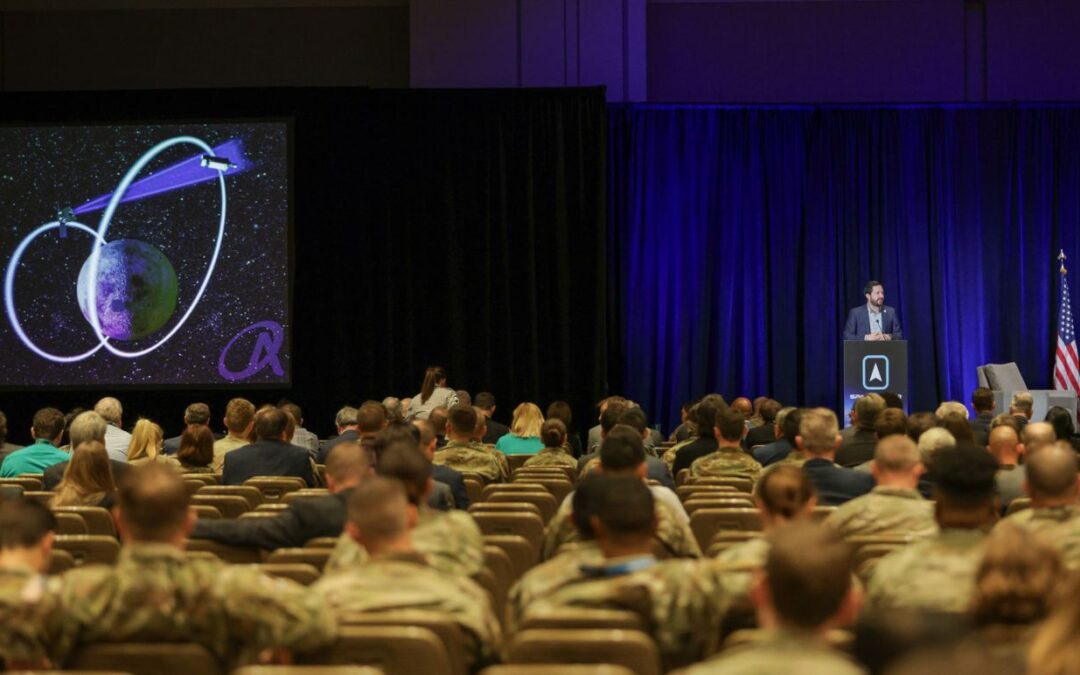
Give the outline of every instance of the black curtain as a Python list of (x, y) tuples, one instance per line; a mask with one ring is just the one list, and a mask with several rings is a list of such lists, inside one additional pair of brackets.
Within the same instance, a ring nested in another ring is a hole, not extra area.
[[(147, 415), (176, 434), (184, 406), (195, 399), (209, 402), (216, 420), (230, 397), (241, 394), (259, 403), (291, 398), (305, 408), (305, 426), (328, 435), (337, 407), (387, 395), (408, 396), (418, 392), (426, 365), (445, 365), (453, 387), (494, 392), (504, 421), (521, 400), (545, 405), (558, 397), (570, 401), (583, 429), (590, 425), (592, 404), (603, 390), (606, 370), (605, 263), (606, 115), (603, 90), (395, 91), (345, 89), (261, 90), (0, 95), (0, 120), (6, 123), (38, 123), (288, 117), (294, 119), (293, 387), (267, 390), (199, 390), (7, 391), (0, 406), (8, 415), (12, 441), (23, 441), (34, 408), (89, 406), (103, 393), (116, 394), (125, 405), (125, 424)], [(225, 274), (214, 283), (229, 283)]]

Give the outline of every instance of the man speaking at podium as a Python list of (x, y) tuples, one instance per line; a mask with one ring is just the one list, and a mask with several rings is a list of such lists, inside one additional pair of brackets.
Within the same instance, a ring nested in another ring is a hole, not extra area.
[(879, 281), (871, 280), (864, 286), (864, 293), (868, 304), (853, 308), (849, 312), (844, 330), (844, 340), (886, 341), (903, 339), (899, 318), (895, 309), (884, 304), (884, 287)]

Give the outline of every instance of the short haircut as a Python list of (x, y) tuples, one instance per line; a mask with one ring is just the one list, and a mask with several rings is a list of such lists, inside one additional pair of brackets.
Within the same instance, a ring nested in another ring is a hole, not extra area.
[(894, 434), (881, 439), (876, 444), (874, 455), (874, 463), (880, 471), (891, 473), (899, 473), (911, 471), (922, 460), (917, 446), (908, 436)]
[(363, 447), (356, 441), (343, 441), (333, 446), (325, 461), (325, 471), (327, 475), (333, 478), (336, 483), (342, 483), (366, 477), (370, 469), (369, 456)]
[(473, 398), (473, 405), (486, 411), (495, 407), (496, 403), (495, 397), (491, 392), (485, 391), (480, 391)]
[(1026, 458), (1026, 478), (1032, 497), (1064, 497), (1076, 491), (1078, 471), (1076, 454), (1068, 444), (1061, 442), (1048, 445)]
[(302, 410), (299, 405), (291, 402), (285, 402), (279, 404), (277, 407), (292, 416), (295, 424), (300, 425), (303, 419)]
[(112, 397), (104, 397), (97, 402), (94, 407), (94, 412), (96, 412), (109, 423), (119, 425), (122, 418), (123, 409), (119, 400)]
[(781, 621), (806, 629), (814, 629), (822, 625), (839, 610), (849, 591), (854, 562), (853, 551), (837, 532), (822, 525), (801, 521), (796, 521), (776, 528), (767, 535), (770, 547), (764, 568), (773, 607)]
[(902, 410), (894, 408), (885, 408), (878, 416), (874, 423), (874, 432), (879, 439), (895, 434), (906, 435), (907, 431), (907, 417)]
[(918, 443), (921, 435), (926, 431), (939, 425), (936, 416), (931, 412), (924, 411), (914, 413), (908, 416), (907, 421), (907, 433), (914, 442)]
[(893, 408), (903, 410), (903, 400), (898, 393), (890, 391), (886, 391), (882, 392), (879, 392), (885, 402), (886, 409)]
[[(448, 416), (448, 409), (444, 406), (437, 406), (430, 411), (427, 420), (435, 432), (439, 436), (444, 436), (447, 430)], [(471, 406), (465, 406), (470, 408), (471, 411)]]
[(1007, 426), (1013, 429), (1019, 438), (1021, 436), (1022, 428), (1019, 420), (1016, 416), (1006, 412), (996, 415), (991, 421), (990, 428), (993, 429), (1002, 426)]
[(358, 412), (357, 408), (350, 406), (345, 406), (338, 410), (335, 416), (335, 425), (338, 427), (344, 427), (357, 425), (358, 421)]
[(720, 411), (729, 408), (722, 397), (716, 394), (710, 394), (706, 396), (697, 404), (695, 416), (699, 431), (700, 436), (712, 438), (715, 434), (714, 429), (716, 425), (717, 416)]
[(956, 445), (956, 440), (948, 430), (940, 427), (930, 428), (920, 436), (917, 445), (922, 461), (929, 466), (932, 461), (934, 456), (942, 450), (954, 448)]
[(600, 416), (600, 425), (603, 432), (608, 433), (619, 423), (619, 419), (628, 407), (622, 402), (614, 402), (608, 404)]
[(952, 434), (958, 444), (965, 443), (974, 444), (974, 433), (967, 418), (966, 414), (961, 415), (954, 412), (950, 412), (940, 419), (941, 426)]
[(474, 436), (478, 435), (482, 437), (486, 432), (487, 426), (487, 417), (484, 413), (484, 410), (474, 405), (473, 407), (477, 414), (477, 422), (473, 432)]
[(731, 407), (725, 407), (717, 412), (714, 425), (719, 433), (719, 437), (727, 441), (732, 442), (739, 441), (742, 437), (745, 430), (745, 418), (743, 413)]
[(383, 453), (392, 445), (403, 444), (418, 451), (421, 435), (419, 428), (412, 424), (403, 422), (394, 422), (376, 436), (364, 436), (360, 439), (362, 443), (371, 442), (376, 458), (381, 458)]
[(1027, 454), (1031, 454), (1043, 447), (1052, 443), (1056, 440), (1056, 431), (1051, 424), (1044, 422), (1033, 422), (1025, 425), (1021, 435)]
[(568, 429), (572, 421), (572, 411), (571, 406), (565, 401), (557, 400), (548, 405), (546, 416), (549, 420), (553, 418), (561, 420)]
[(244, 432), (252, 422), (254, 418), (256, 410), (254, 404), (250, 401), (246, 399), (237, 397), (230, 400), (226, 406), (225, 413), (225, 423), (227, 430), (236, 436)]
[(477, 425), (478, 417), (475, 409), (470, 405), (459, 403), (451, 407), (447, 414), (450, 429), (456, 434), (466, 436), (473, 434)]
[(432, 425), (426, 420), (414, 420), (412, 425), (419, 433), (419, 437), (417, 440), (422, 447), (427, 447), (437, 438)]
[(57, 519), (48, 507), (34, 500), (19, 497), (0, 501), (0, 550), (24, 549), (36, 547), (50, 532), (57, 529)]
[(214, 456), (213, 446), (215, 440), (212, 432), (204, 425), (190, 425), (181, 434), (179, 446), (176, 456), (182, 463), (194, 466), (209, 466), (213, 462)]
[(33, 435), (35, 439), (43, 439), (51, 441), (63, 434), (65, 418), (63, 412), (56, 408), (48, 407), (39, 410), (33, 415), (32, 425)]
[(799, 427), (803, 414), (802, 409), (796, 408), (789, 408), (785, 412), (782, 410), (778, 417), (783, 437), (793, 444), (795, 437), (799, 435)]
[(117, 504), (119, 508), (119, 519), (132, 538), (143, 541), (166, 541), (173, 538), (186, 521), (190, 500), (184, 481), (174, 469), (158, 462), (130, 467), (121, 478), (117, 494)]
[(655, 502), (651, 491), (642, 481), (631, 477), (607, 476), (599, 476), (595, 487), (598, 491), (595, 507), (596, 515), (608, 536), (616, 538), (627, 538), (648, 536), (652, 534), (655, 526)]
[(565, 424), (559, 419), (555, 418), (551, 418), (546, 420), (541, 429), (541, 439), (545, 447), (560, 447), (566, 439), (567, 432)]
[(642, 436), (631, 427), (624, 425), (616, 425), (606, 436), (602, 442), (599, 454), (601, 466), (604, 472), (621, 472), (635, 470), (646, 461)]
[(472, 398), (467, 390), (459, 389), (455, 393), (459, 402), (468, 405), (472, 405)]
[(799, 466), (780, 464), (766, 471), (754, 487), (754, 493), (768, 513), (789, 520), (794, 518), (803, 511), (814, 494), (814, 490), (807, 474)]
[(1033, 397), (1031, 393), (1025, 391), (1023, 392), (1018, 392), (1013, 395), (1010, 405), (1010, 407), (1025, 412), (1029, 417), (1033, 410)]
[(826, 408), (819, 407), (803, 411), (800, 422), (799, 435), (802, 440), (803, 448), (809, 453), (825, 453), (836, 448), (836, 438), (839, 433), (839, 426), (837, 418), (834, 412)]
[(365, 403), (356, 411), (356, 422), (359, 432), (367, 434), (376, 433), (380, 431), (386, 426), (387, 418), (385, 409), (381, 404), (375, 403)]
[(762, 420), (767, 423), (774, 422), (778, 414), (783, 407), (779, 401), (769, 398), (764, 401), (760, 406), (759, 410)]
[(992, 501), (997, 493), (996, 474), (999, 467), (998, 463), (986, 450), (968, 445), (962, 445), (952, 448), (942, 449), (934, 455), (931, 474), (935, 489), (935, 495), (939, 502), (943, 499), (960, 508), (974, 508)]
[(1075, 435), (1075, 426), (1073, 422), (1072, 413), (1063, 407), (1059, 406), (1053, 406), (1047, 412), (1044, 421), (1049, 422), (1054, 428), (1057, 440), (1068, 440)]
[[(402, 403), (400, 399), (396, 397), (385, 397), (381, 403), (381, 404), (385, 411), (388, 419), (395, 420), (403, 419), (402, 408)], [(339, 424), (339, 426), (347, 426), (343, 424)]]
[(408, 496), (410, 502), (417, 506), (426, 491), (431, 472), (431, 462), (415, 445), (404, 442), (394, 442), (385, 449), (380, 456), (376, 471), (379, 476), (396, 479), (402, 483)]
[(877, 280), (868, 280), (864, 286), (864, 295), (871, 294), (875, 287), (880, 286), (883, 288), (883, 284)]
[(197, 402), (187, 406), (184, 415), (184, 420), (186, 424), (209, 424), (211, 413), (208, 404)]
[(861, 429), (872, 430), (877, 417), (881, 412), (885, 410), (885, 401), (880, 395), (874, 394), (867, 394), (858, 398), (854, 405), (854, 409), (857, 416), (858, 425)]
[(86, 442), (93, 441), (104, 442), (105, 435), (107, 430), (107, 421), (97, 413), (92, 411), (86, 411), (78, 415), (71, 423), (69, 430), (69, 438), (72, 449)]
[(626, 410), (619, 416), (617, 424), (629, 426), (637, 430), (639, 434), (643, 434), (648, 427), (648, 421), (645, 412), (639, 407), (635, 406)]
[(405, 534), (408, 528), (407, 521), (407, 511), (408, 497), (406, 489), (399, 480), (383, 477), (373, 477), (355, 488), (349, 496), (348, 507), (348, 519), (357, 529), (362, 539), (372, 542), (382, 542), (391, 541)]
[(977, 387), (972, 394), (972, 404), (974, 409), (978, 412), (987, 412), (993, 409), (994, 405), (994, 395), (991, 389), (984, 387)]
[(577, 530), (583, 539), (591, 540), (595, 536), (592, 527), (591, 518), (598, 515), (598, 505), (601, 499), (605, 477), (600, 474), (591, 474), (576, 484), (572, 499), (572, 520)]
[(285, 433), (289, 425), (290, 415), (281, 409), (269, 406), (264, 406), (255, 413), (254, 422), (255, 435), (258, 440), (280, 440)]
[(975, 585), (970, 611), (978, 626), (998, 625), (1024, 626), (1036, 624), (1047, 617), (1068, 573), (1058, 546), (1031, 530), (1006, 520), (993, 528), (983, 545), (983, 551), (975, 577)]

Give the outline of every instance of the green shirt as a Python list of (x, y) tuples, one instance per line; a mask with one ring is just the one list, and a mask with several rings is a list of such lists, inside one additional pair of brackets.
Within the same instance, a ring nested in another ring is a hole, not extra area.
[(43, 439), (37, 439), (34, 444), (16, 451), (7, 456), (0, 467), (0, 477), (15, 477), (21, 474), (34, 473), (41, 473), (48, 467), (70, 460), (71, 456), (59, 449), (47, 440)]
[(500, 451), (507, 455), (519, 455), (536, 454), (544, 448), (544, 444), (539, 437), (528, 437), (516, 436), (512, 434), (505, 434), (497, 440), (495, 447)]

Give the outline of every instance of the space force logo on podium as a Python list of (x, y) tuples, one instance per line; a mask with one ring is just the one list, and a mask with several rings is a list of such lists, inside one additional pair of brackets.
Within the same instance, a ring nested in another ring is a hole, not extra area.
[(890, 372), (890, 362), (888, 357), (884, 355), (866, 355), (862, 361), (862, 387), (868, 391), (884, 391), (889, 388)]

